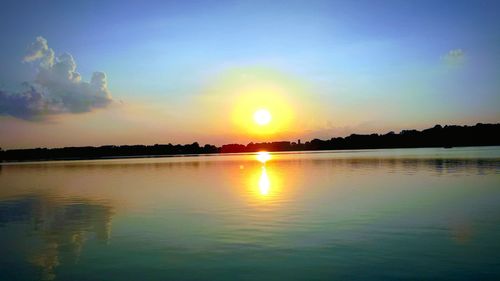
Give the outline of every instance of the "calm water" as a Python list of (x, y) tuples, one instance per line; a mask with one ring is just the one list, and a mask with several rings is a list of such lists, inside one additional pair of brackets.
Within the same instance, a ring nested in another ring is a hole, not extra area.
[(500, 147), (477, 148), (384, 150), (294, 154), (272, 154), (264, 165), (256, 155), (238, 155), (86, 161), (77, 161), (6, 164), (0, 166), (0, 280), (319, 280), (415, 279), (470, 280), (500, 280)]

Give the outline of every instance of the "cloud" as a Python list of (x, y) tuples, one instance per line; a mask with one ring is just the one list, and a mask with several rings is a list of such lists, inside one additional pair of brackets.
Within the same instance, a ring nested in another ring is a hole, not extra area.
[(41, 64), (45, 66), (52, 66), (54, 62), (54, 51), (48, 47), (47, 40), (44, 38), (39, 36), (28, 48), (27, 53), (23, 59), (24, 62), (31, 62), (41, 60)]
[(56, 57), (53, 50), (49, 47), (45, 38), (41, 37), (37, 37), (35, 41), (29, 47), (23, 61), (33, 63), (37, 66), (37, 74), (36, 79), (32, 82), (25, 82), (23, 86), (25, 89), (19, 92), (12, 92), (0, 90), (0, 115), (10, 115), (19, 118), (29, 120), (39, 120), (44, 118), (45, 116), (66, 113), (79, 113), (92, 111), (94, 109), (106, 107), (111, 104), (113, 100), (107, 86), (107, 78), (105, 73), (101, 72), (94, 72), (89, 82), (83, 81), (81, 75), (76, 71), (77, 65), (71, 54), (67, 53), (63, 53)]
[(443, 60), (448, 64), (453, 65), (459, 65), (463, 63), (465, 58), (465, 54), (462, 49), (453, 49), (451, 50), (443, 56)]

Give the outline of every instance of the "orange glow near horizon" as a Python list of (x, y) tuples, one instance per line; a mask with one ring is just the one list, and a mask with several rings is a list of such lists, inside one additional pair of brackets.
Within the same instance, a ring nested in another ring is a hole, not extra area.
[[(287, 139), (291, 135), (295, 136), (303, 130), (321, 126), (314, 120), (322, 120), (322, 110), (317, 106), (313, 106), (309, 99), (312, 89), (298, 77), (292, 76), (278, 70), (262, 67), (240, 67), (229, 69), (221, 73), (206, 87), (205, 94), (197, 98), (200, 103), (200, 107), (207, 108), (207, 112), (199, 115), (203, 124), (213, 126), (213, 133), (226, 136), (232, 141), (269, 141), (277, 139)], [(229, 110), (221, 110), (225, 107)]]

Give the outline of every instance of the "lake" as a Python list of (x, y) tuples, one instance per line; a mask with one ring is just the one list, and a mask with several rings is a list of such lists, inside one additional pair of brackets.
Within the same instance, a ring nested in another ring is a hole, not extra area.
[(254, 154), (78, 161), (60, 161), (29, 163), (9, 163), (0, 165), (0, 280), (379, 280), (500, 280), (500, 147), (469, 147), (449, 149), (437, 148)]

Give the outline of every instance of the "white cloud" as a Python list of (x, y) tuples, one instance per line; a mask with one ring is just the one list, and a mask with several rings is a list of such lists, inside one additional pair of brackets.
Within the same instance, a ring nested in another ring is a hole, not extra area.
[(459, 65), (463, 63), (465, 58), (465, 54), (463, 50), (461, 49), (453, 49), (451, 50), (443, 56), (443, 60), (448, 64), (453, 65)]
[(9, 115), (19, 118), (30, 120), (36, 120), (43, 119), (44, 116), (53, 114), (89, 112), (97, 108), (103, 108), (111, 104), (113, 100), (107, 86), (107, 78), (105, 73), (101, 72), (94, 72), (90, 82), (83, 81), (81, 75), (76, 71), (77, 65), (71, 54), (65, 53), (55, 57), (54, 52), (47, 44), (47, 40), (42, 37), (37, 37), (34, 43), (31, 44), (23, 61), (36, 64), (38, 72), (35, 81), (29, 83), (25, 83), (25, 90), (17, 93), (0, 90), (0, 114)]

